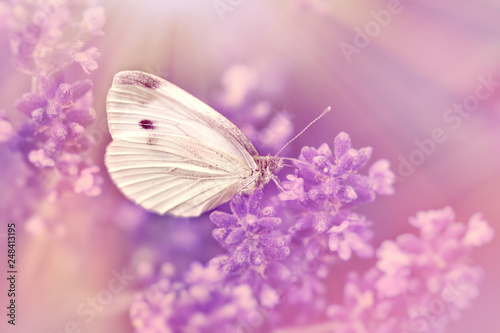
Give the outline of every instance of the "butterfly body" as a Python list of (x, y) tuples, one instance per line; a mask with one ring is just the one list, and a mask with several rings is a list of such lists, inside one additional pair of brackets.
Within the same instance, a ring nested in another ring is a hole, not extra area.
[(271, 180), (282, 167), (282, 158), (271, 156), (260, 156), (255, 148), (245, 135), (230, 121), (201, 101), (174, 85), (156, 76), (138, 71), (125, 71), (115, 75), (107, 100), (108, 125), (113, 140), (107, 148), (105, 162), (111, 178), (124, 195), (146, 209), (157, 213), (188, 217), (197, 216), (231, 199), (234, 194), (242, 192), (247, 193), (263, 186)]
[(255, 186), (251, 189), (252, 191), (258, 188), (261, 188), (271, 180), (275, 175), (283, 166), (283, 160), (278, 157), (268, 155), (266, 156), (259, 156), (253, 157), (258, 167), (254, 171), (253, 175), (257, 175), (255, 181), (253, 182)]

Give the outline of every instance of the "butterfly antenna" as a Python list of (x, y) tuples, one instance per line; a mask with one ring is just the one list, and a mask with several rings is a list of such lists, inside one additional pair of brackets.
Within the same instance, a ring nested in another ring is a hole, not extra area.
[[(302, 161), (298, 159), (285, 157), (281, 157), (281, 159), (286, 160), (292, 161), (295, 162), (304, 164), (310, 166), (308, 165), (312, 165), (310, 163), (303, 161)], [(291, 165), (293, 167), (297, 167), (292, 165)], [(284, 166), (288, 166), (290, 165), (286, 165)]]
[(291, 143), (301, 135), (313, 124), (321, 118), (327, 113), (332, 110), (330, 106), (323, 111), (321, 115), (320, 115), (312, 121), (298, 134), (293, 138), (286, 143), (276, 154), (275, 157), (276, 157)]

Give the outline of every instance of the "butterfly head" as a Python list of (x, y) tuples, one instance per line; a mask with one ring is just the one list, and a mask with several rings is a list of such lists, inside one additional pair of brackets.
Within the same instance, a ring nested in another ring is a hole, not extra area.
[(262, 156), (254, 157), (257, 167), (254, 171), (255, 176), (255, 188), (261, 188), (276, 176), (276, 175), (283, 166), (283, 162), (282, 158), (268, 155), (269, 156)]
[(281, 157), (269, 156), (269, 155), (265, 157), (265, 158), (267, 162), (266, 167), (270, 174), (271, 173), (273, 175), (280, 171), (283, 166), (283, 160)]

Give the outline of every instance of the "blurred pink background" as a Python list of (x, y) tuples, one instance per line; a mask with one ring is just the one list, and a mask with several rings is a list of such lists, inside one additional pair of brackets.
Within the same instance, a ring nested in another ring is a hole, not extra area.
[[(373, 11), (388, 10), (387, 1), (329, 1), (313, 0), (273, 1), (238, 1), (222, 14), (214, 6), (218, 1), (159, 0), (155, 1), (101, 1), (106, 11), (105, 36), (86, 42), (98, 47), (102, 55), (97, 60), (100, 68), (90, 76), (94, 83), (95, 109), (98, 117), (93, 127), (98, 146), (93, 151), (94, 160), (101, 165), (106, 145), (110, 140), (105, 121), (105, 98), (114, 74), (122, 70), (143, 70), (163, 77), (215, 107), (224, 87), (224, 76), (232, 66), (242, 66), (244, 75), (254, 75), (254, 81), (225, 76), (230, 88), (229, 97), (237, 100), (247, 84), (252, 86), (252, 95), (270, 102), (274, 112), (287, 110), (297, 132), (330, 105), (333, 110), (294, 143), (285, 155), (296, 158), (301, 147), (332, 143), (337, 132), (346, 131), (351, 137), (355, 147), (373, 146), (373, 159), (388, 158), (399, 179), (394, 197), (381, 197), (361, 209), (374, 223), (377, 244), (410, 229), (406, 220), (418, 211), (453, 206), (459, 221), (465, 222), (479, 210), (498, 232), (500, 221), (500, 2), (492, 0), (459, 1), (401, 0), (397, 14), (391, 14), (386, 26), (371, 32), (370, 41), (346, 57), (340, 45), (355, 45), (356, 29), (364, 30), (375, 18)], [(100, 199), (110, 210), (92, 211), (92, 199), (83, 198), (59, 201), (57, 210), (48, 203), (39, 204), (48, 221), (25, 221), (29, 232), (18, 239), (20, 266), (19, 332), (65, 332), (67, 322), (75, 321), (84, 332), (132, 332), (127, 313), (132, 294), (141, 288), (139, 281), (132, 282), (87, 324), (75, 311), (79, 305), (106, 288), (115, 271), (127, 268), (140, 275), (152, 267), (134, 262), (148, 262), (152, 245), (145, 244), (142, 253), (130, 245), (142, 216), (116, 216), (114, 208), (124, 200), (102, 172), (108, 185)], [(500, 266), (498, 262), (500, 243), (497, 234), (496, 240), (474, 253), (474, 262), (486, 268), (486, 278), (479, 297), (461, 320), (450, 325), (448, 332), (467, 333), (475, 331), (489, 333), (498, 332), (500, 300)], [(10, 120), (21, 119), (14, 107), (15, 100), (29, 89), (29, 80), (2, 61), (0, 65), (0, 99)], [(454, 129), (444, 116), (455, 103), (462, 103), (489, 76), (498, 83), (484, 101)], [(441, 128), (447, 137), (443, 143), (436, 143), (428, 155), (413, 152), (421, 148), (414, 142), (430, 139), (435, 128)], [(401, 158), (408, 160), (418, 156), (425, 157), (410, 175), (399, 172)], [(1, 215), (11, 218), (13, 207), (2, 194)], [(0, 176), (3, 189), (15, 188), (16, 179)], [(0, 42), (0, 58), (9, 59), (8, 44), (4, 38)], [(0, 161), (3, 172), (15, 167), (5, 156)], [(183, 236), (189, 242), (188, 228)]]

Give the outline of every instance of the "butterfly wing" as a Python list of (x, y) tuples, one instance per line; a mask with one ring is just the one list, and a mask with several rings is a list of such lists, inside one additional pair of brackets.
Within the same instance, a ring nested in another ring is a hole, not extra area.
[(227, 201), (236, 193), (255, 179), (253, 170), (257, 167), (253, 156), (258, 156), (254, 147), (242, 132), (231, 122), (207, 105), (181, 89), (154, 75), (136, 71), (119, 72), (115, 77), (107, 99), (108, 126), (113, 140), (107, 149), (105, 162), (111, 177), (120, 190), (129, 198), (147, 209), (162, 214), (167, 213), (178, 216), (197, 216)]

